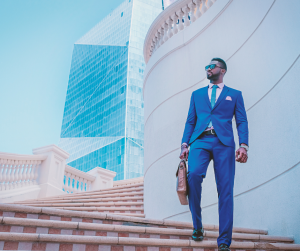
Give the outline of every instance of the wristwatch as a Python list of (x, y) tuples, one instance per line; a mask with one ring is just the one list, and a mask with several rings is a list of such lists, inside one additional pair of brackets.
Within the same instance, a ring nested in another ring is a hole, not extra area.
[(240, 145), (240, 147), (244, 148), (248, 153), (249, 147), (247, 145)]

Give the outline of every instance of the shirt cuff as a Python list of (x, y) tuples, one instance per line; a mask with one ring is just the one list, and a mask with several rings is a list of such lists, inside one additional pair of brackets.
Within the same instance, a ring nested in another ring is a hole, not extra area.
[(243, 143), (242, 144), (241, 142), (240, 147), (244, 147), (241, 145), (245, 145), (247, 147), (246, 150), (247, 152), (249, 150), (249, 146), (247, 144)]
[(180, 146), (186, 145), (188, 148), (188, 144), (186, 143), (182, 143), (182, 145)]

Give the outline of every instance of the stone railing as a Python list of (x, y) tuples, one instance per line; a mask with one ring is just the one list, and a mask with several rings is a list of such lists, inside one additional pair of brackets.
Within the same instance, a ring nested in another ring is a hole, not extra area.
[(87, 191), (98, 190), (113, 187), (113, 179), (116, 175), (116, 172), (111, 171), (103, 168), (97, 167), (91, 170), (87, 173), (66, 165), (65, 167), (64, 178), (63, 190), (68, 193), (75, 193)]
[(63, 190), (66, 192), (71, 193), (75, 193), (85, 191), (91, 191), (92, 187), (91, 185), (92, 183), (96, 178), (96, 177), (87, 173), (81, 171), (67, 165), (65, 166), (64, 181)]
[(4, 153), (0, 153), (0, 191), (4, 191), (36, 185), (38, 184), (38, 173), (41, 163), (48, 157), (45, 155), (36, 156), (34, 155), (20, 155)]
[(112, 188), (114, 184), (113, 180), (117, 173), (97, 166), (88, 172), (81, 171), (70, 166), (66, 165), (66, 161), (69, 157), (69, 154), (55, 145), (44, 146), (33, 150), (33, 155), (24, 155), (5, 153), (0, 152), (0, 203), (4, 202), (9, 203), (16, 201), (32, 200), (39, 199), (51, 196), (62, 196), (66, 193), (75, 193)]
[(55, 145), (44, 146), (33, 150), (33, 155), (23, 155), (0, 152), (0, 202), (10, 203), (15, 201), (19, 201), (31, 199), (39, 199), (51, 196), (59, 196), (68, 193), (75, 193), (94, 190), (98, 190), (113, 187), (113, 180), (116, 175), (116, 172), (96, 167), (86, 173), (66, 165), (66, 161), (69, 157), (69, 154)]
[(63, 194), (62, 188), (63, 182), (63, 177), (66, 161), (70, 155), (55, 145), (50, 145), (34, 149), (33, 150), (33, 155), (24, 155), (5, 153), (0, 153), (0, 202), (7, 202), (7, 203), (29, 199), (34, 199)]
[(174, 35), (176, 35), (180, 31), (184, 29), (205, 13), (213, 4), (217, 0), (178, 0), (169, 6), (163, 11), (160, 14), (154, 21), (149, 29), (145, 39), (144, 46), (144, 57), (146, 64), (150, 58), (157, 49), (165, 42)]

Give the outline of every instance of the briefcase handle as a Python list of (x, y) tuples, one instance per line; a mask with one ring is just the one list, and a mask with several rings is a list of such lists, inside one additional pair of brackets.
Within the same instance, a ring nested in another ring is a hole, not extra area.
[(182, 162), (184, 163), (184, 167), (186, 168), (186, 160), (184, 159), (182, 159), (179, 164), (178, 167), (178, 168), (176, 172), (176, 177), (178, 177), (178, 173)]

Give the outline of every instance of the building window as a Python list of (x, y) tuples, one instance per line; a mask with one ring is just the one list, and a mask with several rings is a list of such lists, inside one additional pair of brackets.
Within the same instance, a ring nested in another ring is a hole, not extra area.
[(123, 86), (122, 88), (121, 86), (120, 92), (122, 95), (125, 91), (125, 86)]
[(122, 160), (121, 155), (117, 157), (118, 164), (121, 164), (122, 162)]
[(123, 17), (123, 11), (121, 14), (121, 17)]

